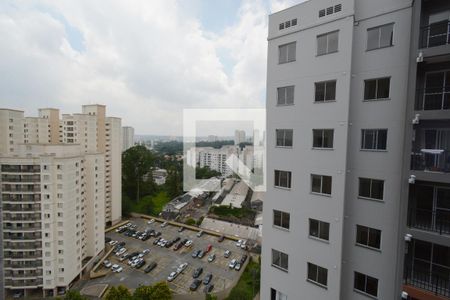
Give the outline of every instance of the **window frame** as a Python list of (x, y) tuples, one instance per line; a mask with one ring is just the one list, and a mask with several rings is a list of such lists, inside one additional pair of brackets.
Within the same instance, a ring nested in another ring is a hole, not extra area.
[[(275, 130), (276, 146), (278, 148), (293, 148), (293, 129), (277, 129)], [(287, 132), (291, 131), (291, 145), (286, 145), (286, 144), (287, 138), (286, 140)], [(283, 143), (282, 144), (284, 145), (279, 145), (278, 142), (279, 141), (278, 134), (280, 132), (284, 133), (283, 134), (283, 140), (282, 138)]]
[[(337, 79), (331, 79), (333, 80), (328, 80), (316, 82), (314, 82), (314, 103), (320, 103), (335, 102), (337, 97)], [(326, 99), (327, 91), (327, 85), (331, 83), (334, 83), (334, 99)], [(324, 87), (323, 100), (318, 100), (317, 97), (317, 93), (318, 85), (320, 84), (324, 84)]]
[[(272, 225), (277, 228), (288, 231), (290, 231), (290, 213), (284, 211), (273, 209), (273, 216), (272, 214), (273, 220)], [(276, 224), (275, 220), (276, 220), (275, 214), (277, 213), (280, 213), (280, 224)], [(288, 216), (287, 227), (284, 226), (283, 227), (286, 216), (284, 215), (287, 215)], [(285, 216), (284, 218), (282, 217)]]
[[(385, 180), (372, 178), (362, 177), (358, 177), (358, 198), (363, 199), (373, 200), (378, 201), (384, 202), (384, 184)], [(373, 181), (377, 181), (381, 182), (382, 186), (381, 198), (382, 199), (373, 197)], [(362, 195), (361, 194), (361, 180), (368, 180), (370, 181), (369, 192), (369, 197)]]
[[(289, 255), (279, 250), (273, 249), (272, 247), (271, 256), (271, 266), (282, 271), (287, 272), (289, 271)], [(281, 261), (282, 263), (282, 256), (284, 255), (286, 259), (286, 268), (283, 267)], [(277, 254), (278, 258), (278, 260), (280, 263), (280, 265), (275, 264), (276, 260), (274, 260), (274, 254)]]
[[(296, 60), (296, 51), (297, 53), (296, 41), (291, 42), (287, 43), (278, 46), (278, 64), (284, 64), (297, 61)], [(294, 45), (294, 58), (291, 60), (289, 60), (289, 45), (293, 45), (292, 44)], [(286, 47), (286, 61), (281, 61), (281, 51), (282, 47)]]
[[(388, 23), (372, 27), (371, 28), (367, 28), (367, 36), (366, 47), (366, 51), (371, 51), (379, 49), (387, 48), (392, 47), (394, 46), (394, 42), (395, 22), (391, 22), (389, 23)], [(381, 29), (388, 26), (392, 26), (392, 30), (390, 42), (390, 45), (382, 46), (381, 45)], [(378, 32), (378, 43), (377, 47), (373, 48), (369, 48), (369, 31), (371, 31), (372, 30), (377, 30)]]
[[(309, 225), (309, 229), (308, 236), (311, 238), (320, 240), (328, 243), (330, 238), (330, 223), (316, 219), (310, 218), (308, 219)], [(317, 236), (311, 234), (311, 226), (312, 222), (317, 222), (318, 229), (317, 234)], [(324, 225), (328, 226), (327, 233), (327, 237), (326, 239), (321, 237), (322, 233), (322, 226), (324, 226)]]
[[(332, 193), (332, 176), (326, 175), (315, 174), (311, 174), (310, 179), (311, 177), (311, 192), (312, 194), (326, 196), (331, 197)], [(323, 190), (324, 185), (323, 184), (323, 179), (324, 177), (328, 177), (331, 179), (330, 184), (330, 193), (324, 193)], [(314, 178), (312, 178), (316, 176), (320, 177), (321, 183), (320, 188), (320, 192), (313, 191), (313, 184)]]
[[(313, 133), (313, 143), (312, 147), (313, 149), (328, 150), (333, 150), (334, 148), (334, 129), (326, 128), (322, 129), (312, 129)], [(332, 143), (331, 147), (324, 147), (324, 135), (325, 131), (330, 131), (332, 132), (331, 145)], [(314, 145), (315, 139), (315, 132), (317, 132), (320, 131), (321, 133), (321, 142), (322, 146), (316, 146)]]
[[(361, 141), (360, 150), (363, 151), (383, 152), (387, 152), (388, 144), (388, 129), (386, 128), (365, 128), (361, 129)], [(364, 148), (365, 142), (366, 140), (365, 133), (369, 131), (374, 131), (376, 132), (375, 143), (377, 147), (375, 148)], [(385, 131), (386, 133), (386, 139), (385, 143), (386, 149), (378, 148), (379, 140), (379, 132), (381, 131)]]
[[(307, 278), (306, 280), (311, 283), (315, 284), (326, 289), (327, 289), (328, 281), (328, 269), (325, 268), (310, 262), (307, 262)], [(318, 281), (319, 279), (319, 270), (322, 269), (326, 271), (326, 282), (325, 284)], [(312, 279), (309, 277), (310, 273), (310, 267), (314, 267), (316, 269), (314, 273), (315, 273), (315, 279)]]
[[(380, 280), (376, 278), (360, 272), (354, 271), (354, 282), (353, 289), (354, 291), (368, 296), (372, 298), (378, 299), (379, 281)], [(369, 278), (372, 279), (376, 280), (377, 285), (376, 286), (376, 295), (374, 295), (370, 293), (367, 292), (367, 283)], [(361, 290), (356, 287), (357, 280), (357, 276), (364, 276), (364, 290)]]
[[(382, 246), (382, 231), (378, 229), (369, 227), (364, 225), (356, 224), (356, 231), (355, 244), (358, 246), (381, 252)], [(358, 235), (359, 237), (358, 230), (359, 228), (366, 229), (367, 231), (367, 240), (365, 244), (358, 241)], [(373, 235), (373, 231), (379, 233), (379, 243), (378, 248), (370, 245), (371, 238), (371, 232)]]
[[(274, 172), (274, 187), (282, 189), (286, 189), (290, 190), (292, 186), (292, 172), (290, 171), (281, 170), (275, 169)], [(286, 172), (288, 176), (287, 179), (288, 186), (277, 185), (275, 184), (280, 184), (280, 177), (281, 177), (280, 175), (278, 181), (277, 178), (277, 172), (280, 172), (279, 174), (281, 175), (281, 172), (282, 172)]]
[[(365, 102), (376, 101), (390, 100), (391, 98), (391, 76), (383, 76), (385, 77), (381, 77), (366, 79), (364, 79), (363, 98), (364, 103)], [(379, 81), (382, 80), (386, 80), (384, 79), (388, 79), (389, 83), (388, 93), (388, 97), (378, 97), (379, 91)], [(366, 98), (366, 93), (367, 83), (372, 81), (375, 81), (375, 92), (376, 94), (375, 98)]]
[[(295, 85), (288, 85), (290, 86), (286, 86), (278, 87), (277, 90), (276, 99), (277, 97), (277, 106), (287, 106), (294, 105), (295, 103)], [(292, 103), (288, 103), (288, 89), (289, 89), (292, 88)], [(280, 100), (280, 92), (283, 91), (284, 89), (284, 103), (281, 103)]]
[[(341, 30), (334, 30), (332, 31), (317, 35), (316, 38), (316, 55), (317, 57), (335, 53), (339, 52), (339, 31)], [(331, 51), (329, 50), (330, 42), (330, 36), (335, 33), (337, 33), (337, 45), (336, 50)], [(323, 53), (319, 53), (319, 38), (321, 38), (322, 37), (326, 37), (326, 51)]]

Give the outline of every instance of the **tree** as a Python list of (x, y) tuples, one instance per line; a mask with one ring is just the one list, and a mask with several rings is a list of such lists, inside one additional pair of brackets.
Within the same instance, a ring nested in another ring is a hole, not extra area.
[(193, 226), (196, 225), (196, 221), (192, 218), (190, 218), (186, 220), (185, 223), (187, 225)]
[(140, 286), (134, 291), (133, 296), (133, 300), (148, 300), (152, 299), (152, 287), (150, 286)]
[(172, 198), (173, 198), (182, 194), (183, 190), (183, 181), (182, 170), (175, 166), (172, 166), (172, 167), (168, 169), (168, 176), (167, 176), (165, 185), (167, 190), (168, 195)]
[(75, 290), (68, 290), (64, 296), (63, 300), (88, 300), (88, 298), (84, 296), (81, 295), (79, 291)]
[(168, 286), (166, 282), (158, 282), (151, 287), (151, 298), (149, 299), (156, 300), (171, 300), (172, 298), (172, 293)]
[[(125, 151), (122, 155), (122, 184), (123, 192), (131, 199), (137, 200), (138, 202), (142, 195), (151, 194), (155, 188), (151, 172), (154, 161), (154, 157), (151, 151), (144, 146), (140, 145), (137, 145)], [(143, 177), (148, 174), (148, 178), (144, 183)]]
[(205, 295), (205, 300), (216, 300), (218, 299), (217, 296), (213, 295), (208, 293), (208, 294)]
[(196, 179), (208, 179), (212, 177), (216, 177), (221, 176), (221, 173), (217, 171), (213, 170), (211, 170), (208, 166), (202, 168), (198, 167), (196, 169)]
[(124, 286), (120, 285), (117, 287), (111, 287), (105, 297), (105, 300), (132, 300), (132, 298), (131, 294), (127, 288)]

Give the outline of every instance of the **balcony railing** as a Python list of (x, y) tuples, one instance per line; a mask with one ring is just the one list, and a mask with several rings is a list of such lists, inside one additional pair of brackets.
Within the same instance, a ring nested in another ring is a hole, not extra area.
[(41, 190), (40, 185), (20, 185), (16, 186), (16, 185), (5, 184), (2, 188), (2, 192), (40, 192)]
[(409, 226), (415, 228), (428, 231), (436, 232), (442, 234), (450, 235), (450, 212), (442, 211), (434, 211), (422, 209), (412, 209), (409, 214)]
[(443, 87), (430, 87), (423, 89), (417, 90), (416, 97), (415, 110), (450, 110), (450, 86), (445, 86)]
[(39, 261), (30, 261), (22, 262), (10, 261), (12, 262), (6, 261), (4, 263), (4, 267), (7, 268), (21, 269), (24, 268), (33, 268), (42, 267), (42, 261), (38, 260)]
[(414, 269), (408, 266), (405, 266), (404, 271), (404, 284), (407, 285), (413, 286), (420, 289), (428, 291), (438, 296), (450, 297), (450, 280), (449, 275), (445, 276), (442, 274), (433, 273), (428, 271), (423, 271)]
[(43, 284), (43, 280), (42, 279), (38, 279), (20, 280), (14, 280), (8, 279), (6, 280), (5, 281), (5, 287), (29, 287), (40, 286)]
[(3, 247), (5, 251), (12, 250), (24, 250), (22, 251), (41, 249), (42, 247), (42, 243), (40, 242), (30, 242), (26, 243), (22, 242), (4, 242)]
[(38, 223), (31, 224), (25, 224), (22, 226), (17, 226), (16, 224), (12, 225), (3, 224), (3, 229), (6, 231), (29, 231), (40, 230), (41, 228), (41, 224), (39, 223)]
[(40, 221), (41, 219), (41, 215), (39, 214), (34, 214), (36, 215), (30, 214), (21, 215), (15, 214), (13, 215), (8, 213), (6, 214), (4, 214), (3, 219), (4, 222), (12, 221), (21, 222), (31, 222)]
[(443, 22), (438, 22), (421, 28), (420, 37), (420, 48), (429, 48), (449, 44), (450, 42), (450, 21), (441, 21)]
[(40, 204), (26, 204), (22, 205), (18, 204), (4, 204), (3, 207), (3, 211), (6, 212), (8, 211), (13, 212), (37, 212), (41, 210), (41, 208)]
[[(429, 152), (423, 152), (425, 151), (417, 152), (413, 152), (411, 155), (411, 170), (427, 171), (432, 172), (439, 172), (450, 173), (450, 151), (446, 150), (429, 150)], [(422, 149), (426, 151), (428, 149)]]
[(19, 202), (40, 202), (41, 199), (40, 194), (33, 194), (35, 195), (27, 194), (23, 195), (15, 194), (10, 194), (6, 192), (7, 193), (2, 193), (3, 203), (8, 202), (13, 202), (19, 204), (21, 203)]

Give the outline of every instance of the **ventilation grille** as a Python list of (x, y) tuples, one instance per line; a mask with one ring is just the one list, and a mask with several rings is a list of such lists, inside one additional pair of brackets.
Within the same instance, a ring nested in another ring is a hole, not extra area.
[(319, 10), (319, 18), (323, 17), (327, 15), (329, 15), (342, 11), (342, 4), (336, 4), (338, 5), (327, 7), (329, 8)]
[(282, 30), (288, 28), (292, 26), (296, 26), (297, 24), (297, 18), (291, 20), (289, 20), (279, 24), (279, 30)]

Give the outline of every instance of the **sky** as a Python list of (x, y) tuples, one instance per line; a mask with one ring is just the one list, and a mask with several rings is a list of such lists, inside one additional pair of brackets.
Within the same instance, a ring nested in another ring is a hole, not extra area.
[(38, 107), (58, 107), (61, 113), (81, 113), (81, 105), (97, 103), (107, 105), (107, 115), (122, 118), (122, 126), (133, 126), (136, 134), (182, 135), (182, 109), (197, 108), (259, 108), (265, 106), (267, 31), (267, 15), (298, 3), (304, 0), (147, 0), (52, 0), (2, 0), (0, 4), (0, 107), (24, 110), (27, 116), (36, 116)]

